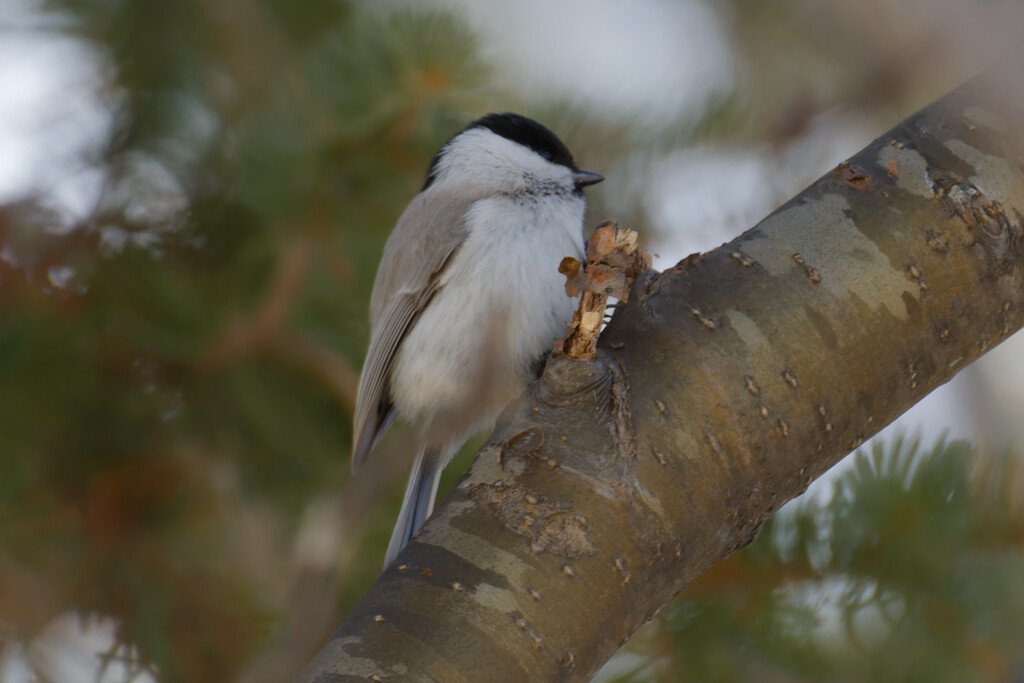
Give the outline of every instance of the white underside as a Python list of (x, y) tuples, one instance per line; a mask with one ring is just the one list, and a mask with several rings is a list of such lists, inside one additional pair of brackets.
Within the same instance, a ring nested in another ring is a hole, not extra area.
[(576, 302), (565, 294), (563, 277), (557, 268), (565, 255), (582, 259), (582, 198), (566, 195), (497, 196), (477, 202), (469, 214), (469, 235), (445, 271), (442, 287), (401, 344), (391, 378), (391, 393), (401, 416), (430, 430), (439, 419), (449, 419), (456, 410), (459, 434), (448, 434), (452, 441), (487, 426), (508, 401), (523, 390), (534, 362), (552, 347), (553, 341), (563, 334)]

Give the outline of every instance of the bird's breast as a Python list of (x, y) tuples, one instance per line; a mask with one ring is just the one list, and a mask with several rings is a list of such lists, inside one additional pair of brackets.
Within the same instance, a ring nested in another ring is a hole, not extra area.
[(523, 390), (535, 359), (550, 350), (554, 339), (563, 334), (576, 302), (566, 295), (558, 265), (564, 256), (582, 257), (582, 200), (572, 197), (542, 197), (535, 201), (498, 197), (477, 202), (468, 215), (468, 235), (441, 278), (443, 285), (402, 342), (392, 377), (392, 395), (401, 414), (414, 420), (426, 420), (442, 406), (466, 404), (466, 410), (480, 412), (479, 422), (487, 422), (516, 394)]

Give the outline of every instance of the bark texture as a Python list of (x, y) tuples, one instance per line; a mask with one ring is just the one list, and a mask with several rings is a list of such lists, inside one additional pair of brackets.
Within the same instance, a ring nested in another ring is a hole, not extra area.
[(543, 378), (505, 414), (471, 468), (420, 534), (385, 572), (308, 667), (301, 681), (519, 681), (586, 680), (640, 626), (707, 566), (750, 542), (765, 519), (846, 454), (1024, 323), (1021, 259), (1024, 246), (1024, 53), (901, 123), (733, 242), (703, 256), (691, 257), (664, 273), (648, 273), (637, 281), (629, 304), (618, 309), (592, 360), (551, 357)]

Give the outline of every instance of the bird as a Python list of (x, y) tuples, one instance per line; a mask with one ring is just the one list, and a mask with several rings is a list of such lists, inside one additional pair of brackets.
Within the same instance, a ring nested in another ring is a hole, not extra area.
[(583, 260), (584, 187), (603, 181), (603, 175), (579, 168), (565, 144), (545, 126), (521, 114), (490, 113), (469, 124), (445, 143), (430, 162), (423, 187), (406, 208), (387, 239), (376, 275), (370, 301), (370, 339), (358, 386), (353, 416), (352, 469), (356, 472), (396, 417), (414, 427), (418, 444), (401, 509), (386, 555), (386, 568), (432, 513), (441, 471), (471, 435), (493, 424), (496, 415), (538, 375), (543, 361), (571, 318), (576, 302), (566, 294), (558, 266), (565, 256)]

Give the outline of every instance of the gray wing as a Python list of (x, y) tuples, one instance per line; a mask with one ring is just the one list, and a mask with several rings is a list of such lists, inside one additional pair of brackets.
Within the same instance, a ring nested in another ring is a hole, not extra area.
[(396, 416), (389, 385), (394, 362), (402, 342), (428, 303), (440, 288), (441, 275), (465, 237), (466, 231), (465, 215), (478, 197), (454, 195), (440, 187), (434, 186), (414, 198), (399, 220), (386, 243), (371, 297), (371, 337), (359, 384), (353, 420), (352, 470), (359, 467)]

